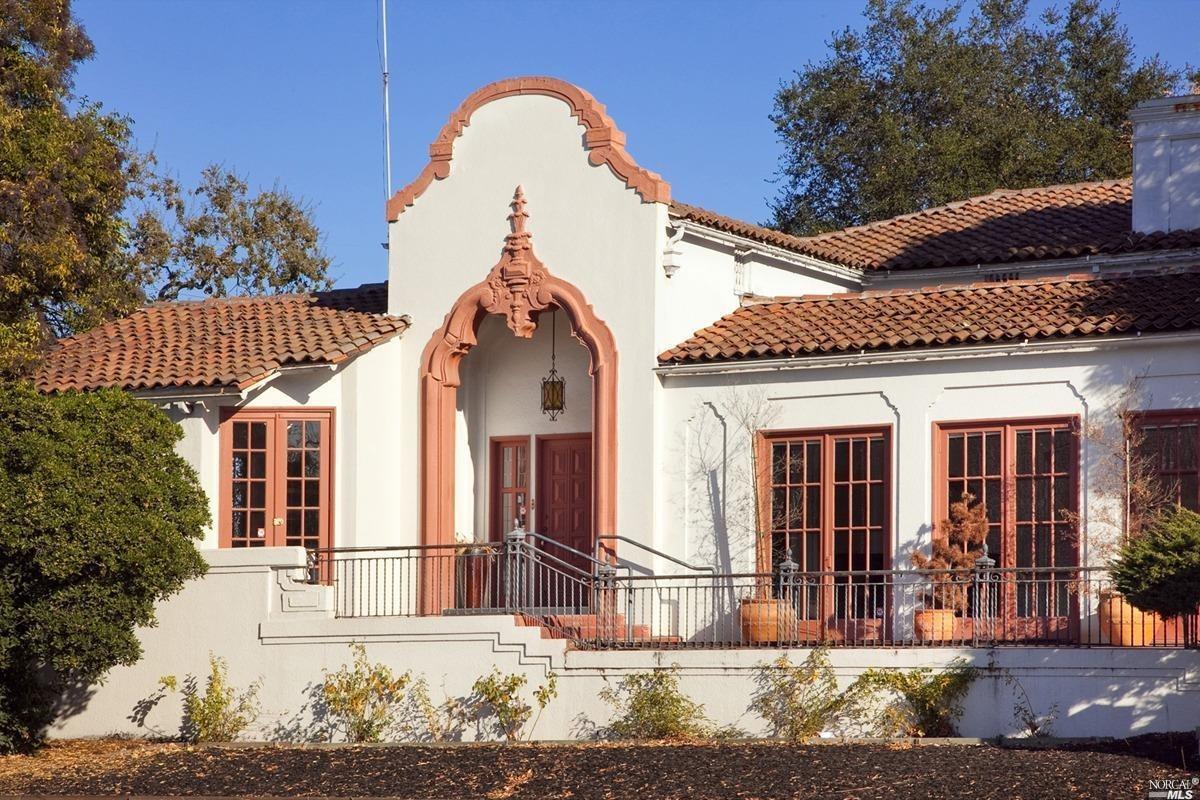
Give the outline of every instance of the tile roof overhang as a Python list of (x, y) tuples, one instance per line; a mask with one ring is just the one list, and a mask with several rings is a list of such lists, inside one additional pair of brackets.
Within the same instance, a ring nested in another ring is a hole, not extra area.
[(1200, 268), (1099, 278), (1087, 275), (909, 290), (874, 291), (813, 296), (749, 305), (727, 315), (659, 356), (660, 365), (685, 365), (854, 353), (912, 350), (978, 344), (1191, 331), (1200, 331)]
[(856, 227), (805, 237), (793, 236), (678, 202), (670, 207), (672, 217), (835, 264), (867, 271), (904, 270), (1014, 263), (1095, 255), (1200, 248), (1200, 230), (1145, 234), (1132, 232), (1132, 181), (1125, 179), (995, 192), (970, 199)]
[(245, 389), (288, 367), (335, 365), (402, 333), (408, 327), (408, 318), (386, 315), (387, 283), (375, 283), (349, 289), (317, 293), (156, 303), (82, 334), (61, 340), (47, 355), (33, 379), (42, 391), (90, 390), (107, 386), (136, 391), (172, 389), (202, 392)]

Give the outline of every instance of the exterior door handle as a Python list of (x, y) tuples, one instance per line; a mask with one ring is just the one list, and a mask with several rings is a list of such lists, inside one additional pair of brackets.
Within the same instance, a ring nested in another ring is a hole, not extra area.
[(283, 519), (279, 517), (275, 517), (273, 520), (273, 525), (277, 527), (283, 525)]

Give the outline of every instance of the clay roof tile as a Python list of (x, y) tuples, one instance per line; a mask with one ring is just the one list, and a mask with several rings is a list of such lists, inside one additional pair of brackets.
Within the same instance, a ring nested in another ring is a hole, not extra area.
[(60, 340), (46, 357), (33, 379), (42, 391), (115, 387), (137, 390), (181, 387), (194, 388), (229, 387), (246, 388), (285, 365), (335, 363), (402, 333), (408, 327), (408, 318), (386, 315), (387, 283), (374, 283), (355, 288), (318, 293), (155, 303), (81, 334)]
[(658, 357), (661, 364), (733, 361), (756, 354), (785, 352), (800, 357), (840, 350), (875, 351), (965, 343), (1001, 343), (1024, 339), (1060, 339), (1140, 331), (1200, 331), (1200, 267), (1114, 277), (1073, 276), (882, 293), (868, 292), (746, 306), (735, 311)]

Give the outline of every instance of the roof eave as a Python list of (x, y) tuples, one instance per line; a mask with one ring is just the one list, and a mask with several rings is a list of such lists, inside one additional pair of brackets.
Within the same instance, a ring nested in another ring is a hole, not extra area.
[(804, 355), (781, 358), (750, 358), (705, 362), (681, 362), (661, 364), (654, 369), (655, 373), (666, 378), (734, 373), (771, 372), (810, 369), (867, 366), (888, 363), (910, 363), (1041, 354), (1093, 352), (1129, 347), (1200, 341), (1200, 330), (1115, 336), (1099, 335), (1039, 340), (1023, 340), (1003, 343), (945, 347), (907, 348), (883, 351), (863, 350), (826, 355)]

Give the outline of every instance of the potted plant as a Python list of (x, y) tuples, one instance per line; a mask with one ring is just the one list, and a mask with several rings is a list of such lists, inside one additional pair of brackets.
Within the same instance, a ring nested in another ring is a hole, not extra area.
[[(756, 431), (761, 427), (744, 414), (737, 417), (744, 421), (746, 430), (751, 434), (752, 445), (749, 449), (751, 494), (756, 521), (756, 551), (761, 571), (752, 596), (741, 598), (739, 609), (739, 625), (743, 642), (750, 644), (764, 644), (796, 641), (798, 635), (796, 610), (789, 591), (782, 591), (778, 597), (772, 585), (776, 582), (765, 574), (770, 568), (772, 547), (771, 520), (772, 508), (765, 502), (760, 487), (769, 480), (769, 475), (762, 470), (769, 464), (769, 442)], [(796, 565), (789, 561), (790, 566), (776, 563), (777, 577), (783, 577), (784, 571), (793, 572)]]
[(498, 604), (496, 598), (492, 597), (494, 591), (493, 580), (496, 553), (494, 547), (486, 543), (478, 542), (464, 542), (460, 540), (455, 548), (455, 561), (456, 607), (460, 609), (482, 609), (494, 607)]
[(965, 492), (960, 499), (950, 505), (948, 518), (939, 525), (942, 536), (934, 538), (931, 555), (912, 553), (912, 562), (917, 569), (929, 571), (929, 587), (920, 593), (923, 607), (916, 610), (914, 620), (916, 638), (928, 641), (944, 641), (954, 638), (955, 618), (967, 610), (967, 583), (964, 578), (975, 566), (976, 560), (983, 554), (988, 530), (988, 521), (985, 504), (976, 502), (973, 495)]
[[(1161, 622), (1195, 614), (1200, 606), (1200, 515), (1178, 506), (1156, 515), (1143, 526), (1138, 536), (1127, 538), (1121, 545), (1110, 567), (1114, 587), (1119, 596), (1109, 595), (1110, 605), (1107, 620), (1104, 615), (1104, 598), (1101, 599), (1101, 625), (1108, 633), (1111, 644), (1124, 646), (1151, 644), (1154, 640), (1154, 627)], [(1184, 624), (1184, 645), (1196, 643), (1195, 626)], [(1116, 611), (1114, 599), (1122, 602), (1121, 615), (1113, 619)]]

